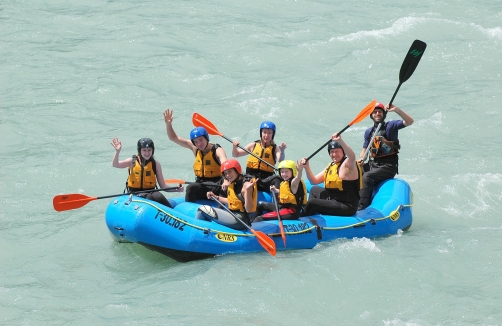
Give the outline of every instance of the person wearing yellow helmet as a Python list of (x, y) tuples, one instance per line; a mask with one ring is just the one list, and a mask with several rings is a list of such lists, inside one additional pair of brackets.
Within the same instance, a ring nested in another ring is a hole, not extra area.
[[(278, 190), (274, 185), (270, 185), (270, 191), (278, 194), (278, 203), (279, 213), (282, 220), (291, 220), (298, 219), (302, 209), (306, 201), (307, 194), (305, 182), (301, 179), (302, 177), (303, 166), (291, 160), (284, 160), (279, 163), (278, 168), (282, 181)], [(257, 222), (278, 219), (276, 208), (274, 203), (264, 202), (258, 202), (257, 216), (252, 222)], [(268, 211), (268, 213), (263, 214), (264, 211)]]

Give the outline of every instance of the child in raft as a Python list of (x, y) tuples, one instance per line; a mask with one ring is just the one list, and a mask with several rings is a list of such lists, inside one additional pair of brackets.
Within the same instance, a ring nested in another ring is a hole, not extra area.
[[(279, 212), (281, 220), (293, 220), (298, 219), (303, 207), (307, 201), (307, 194), (305, 182), (301, 179), (302, 175), (303, 165), (297, 164), (291, 160), (282, 160), (278, 166), (279, 172), (282, 179), (279, 190), (273, 185), (269, 186), (273, 196), (277, 193), (279, 198), (278, 203)], [(258, 216), (252, 222), (258, 222), (270, 220), (277, 220), (278, 216), (275, 204), (268, 202), (259, 202), (258, 205), (257, 212)], [(263, 211), (268, 211), (269, 213), (263, 214)]]
[(258, 179), (256, 179), (251, 176), (242, 174), (242, 169), (239, 162), (233, 158), (221, 164), (221, 170), (225, 178), (230, 183), (227, 189), (227, 198), (218, 196), (211, 191), (207, 192), (207, 198), (210, 199), (215, 198), (223, 204), (227, 204), (230, 211), (241, 219), (245, 223), (249, 226), (251, 225), (250, 218), (256, 210), (258, 193), (257, 184)]

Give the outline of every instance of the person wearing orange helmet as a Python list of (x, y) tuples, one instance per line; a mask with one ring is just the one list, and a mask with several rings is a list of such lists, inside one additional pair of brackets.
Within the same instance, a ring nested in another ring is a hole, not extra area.
[(256, 179), (248, 175), (243, 175), (240, 163), (236, 159), (231, 159), (221, 164), (221, 172), (223, 173), (224, 177), (229, 183), (227, 190), (226, 198), (217, 195), (211, 191), (207, 192), (207, 198), (210, 199), (214, 197), (223, 204), (227, 204), (229, 209), (241, 219), (245, 223), (250, 226), (252, 214), (255, 213), (257, 206), (257, 199), (258, 195), (257, 184), (258, 179)]
[[(274, 185), (278, 188), (281, 182), (280, 177), (276, 175), (274, 167), (276, 163), (284, 159), (285, 155), (284, 152), (287, 146), (283, 141), (279, 146), (273, 141), (276, 133), (276, 125), (270, 121), (264, 121), (260, 126), (260, 139), (243, 147), (256, 156), (249, 155), (246, 165), (246, 173), (259, 179), (258, 185), (258, 189), (262, 191), (269, 191), (270, 185)], [(247, 152), (239, 148), (240, 142), (236, 139), (233, 143), (232, 154), (233, 157), (239, 157), (250, 154)]]
[[(360, 198), (358, 210), (364, 209), (370, 205), (374, 188), (380, 183), (395, 176), (398, 172), (398, 156), (400, 145), (397, 131), (413, 124), (414, 120), (406, 113), (395, 105), (390, 106), (377, 102), (373, 111), (370, 117), (374, 121), (374, 125), (365, 131), (363, 146), (358, 162), (362, 166), (364, 171), (363, 178), (363, 186), (360, 192)], [(396, 112), (403, 120), (393, 120), (384, 122), (388, 112)], [(365, 154), (369, 145), (370, 147), (369, 163), (364, 164)], [(381, 124), (380, 128), (377, 133), (378, 124)], [(370, 144), (371, 138), (374, 141)]]
[[(206, 199), (206, 192), (211, 191), (217, 193), (221, 196), (225, 195), (225, 191), (227, 184), (222, 176), (221, 170), (221, 164), (227, 161), (227, 157), (223, 148), (219, 144), (209, 143), (209, 135), (205, 128), (201, 127), (197, 127), (191, 130), (190, 135), (190, 139), (186, 139), (181, 137), (176, 134), (172, 125), (173, 119), (173, 110), (167, 109), (164, 113), (164, 118), (166, 125), (167, 134), (169, 139), (182, 147), (190, 149), (195, 157), (193, 167), (196, 182), (189, 184), (186, 189), (185, 202), (195, 202), (199, 199)], [(215, 186), (207, 185), (212, 182)]]
[[(118, 138), (113, 138), (111, 143), (115, 150), (115, 154), (112, 161), (112, 166), (116, 168), (129, 168), (129, 174), (126, 186), (127, 191), (133, 193), (139, 191), (156, 189), (157, 183), (162, 188), (167, 188), (163, 176), (161, 164), (153, 158), (155, 147), (153, 141), (149, 138), (141, 138), (137, 143), (137, 154), (124, 160), (119, 160), (119, 155), (122, 145)], [(172, 207), (168, 200), (159, 192), (153, 192), (149, 193), (138, 193), (135, 195), (156, 201), (168, 207)], [(176, 191), (180, 192), (184, 190), (181, 185)]]

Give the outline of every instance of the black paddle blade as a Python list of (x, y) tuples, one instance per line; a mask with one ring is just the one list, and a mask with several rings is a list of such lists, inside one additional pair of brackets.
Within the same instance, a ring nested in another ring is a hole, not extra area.
[(408, 80), (411, 76), (419, 63), (422, 56), (427, 46), (425, 42), (419, 40), (415, 40), (411, 46), (405, 58), (400, 70), (399, 78), (400, 84), (401, 84)]

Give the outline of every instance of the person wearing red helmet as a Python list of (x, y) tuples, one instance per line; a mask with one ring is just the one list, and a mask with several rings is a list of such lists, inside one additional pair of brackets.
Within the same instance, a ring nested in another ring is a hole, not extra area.
[(229, 209), (250, 227), (252, 214), (256, 212), (258, 195), (257, 182), (258, 180), (248, 175), (243, 175), (240, 163), (236, 159), (231, 159), (221, 164), (221, 170), (225, 178), (229, 183), (226, 197), (221, 197), (211, 191), (207, 192), (207, 198), (210, 199), (214, 197), (223, 204), (227, 204)]
[[(118, 160), (122, 145), (118, 138), (113, 138), (111, 143), (115, 150), (115, 154), (112, 161), (112, 166), (116, 168), (129, 168), (129, 174), (125, 189), (129, 192), (134, 192), (146, 190), (156, 189), (158, 183), (161, 188), (167, 188), (163, 176), (161, 164), (153, 158), (155, 147), (153, 141), (149, 138), (141, 138), (137, 143), (137, 154), (124, 160)], [(148, 199), (156, 201), (168, 207), (173, 207), (161, 192), (152, 192), (150, 193), (140, 193), (136, 196), (144, 197)], [(184, 190), (181, 185), (176, 191), (180, 192)]]
[(193, 168), (196, 179), (196, 182), (188, 185), (186, 189), (185, 202), (196, 202), (197, 199), (206, 199), (206, 192), (211, 191), (217, 193), (224, 197), (226, 191), (219, 186), (209, 186), (206, 184), (202, 184), (202, 182), (208, 182), (222, 185), (225, 189), (227, 185), (220, 170), (221, 164), (227, 161), (227, 157), (223, 148), (218, 144), (210, 143), (208, 132), (202, 127), (198, 127), (191, 130), (189, 140), (181, 137), (176, 134), (172, 126), (173, 119), (173, 110), (167, 109), (164, 113), (164, 118), (166, 125), (167, 134), (170, 140), (183, 147), (191, 150), (195, 157)]
[[(363, 148), (359, 158), (358, 163), (363, 166), (364, 173), (363, 176), (363, 186), (360, 192), (360, 198), (358, 210), (364, 209), (370, 205), (374, 188), (380, 183), (395, 176), (398, 172), (398, 154), (400, 147), (398, 135), (398, 131), (413, 124), (414, 120), (406, 113), (395, 105), (390, 106), (377, 102), (374, 109), (370, 117), (374, 121), (374, 125), (366, 130), (364, 136)], [(384, 122), (388, 112), (396, 112), (403, 120), (393, 120)], [(368, 163), (364, 165), (363, 158), (369, 145), (370, 147), (370, 158)], [(377, 125), (382, 124), (372, 143), (369, 143), (377, 130)]]
[[(287, 146), (283, 141), (279, 146), (273, 141), (276, 133), (276, 127), (274, 123), (270, 121), (264, 121), (260, 126), (260, 139), (245, 146), (244, 148), (261, 158), (261, 160), (252, 155), (249, 155), (246, 165), (246, 173), (259, 179), (258, 185), (258, 189), (262, 191), (269, 191), (270, 185), (273, 185), (279, 188), (281, 182), (281, 178), (275, 174), (275, 170), (273, 167), (278, 162), (284, 160), (284, 152)], [(249, 153), (237, 147), (241, 144), (238, 140), (233, 141), (232, 156), (235, 157), (240, 157), (248, 154)], [(262, 161), (268, 162), (268, 165)]]
[[(357, 212), (359, 200), (359, 192), (361, 188), (362, 172), (361, 167), (357, 164), (355, 154), (348, 144), (344, 142), (338, 133), (332, 135), (332, 140), (328, 145), (328, 153), (332, 160), (327, 167), (316, 175), (313, 174), (308, 161), (305, 157), (301, 160), (300, 164), (305, 165), (305, 169), (308, 180), (313, 186), (310, 190), (309, 199), (306, 204), (303, 211), (302, 216), (308, 216), (318, 213), (327, 215), (350, 216)], [(324, 182), (324, 188), (315, 185)]]

